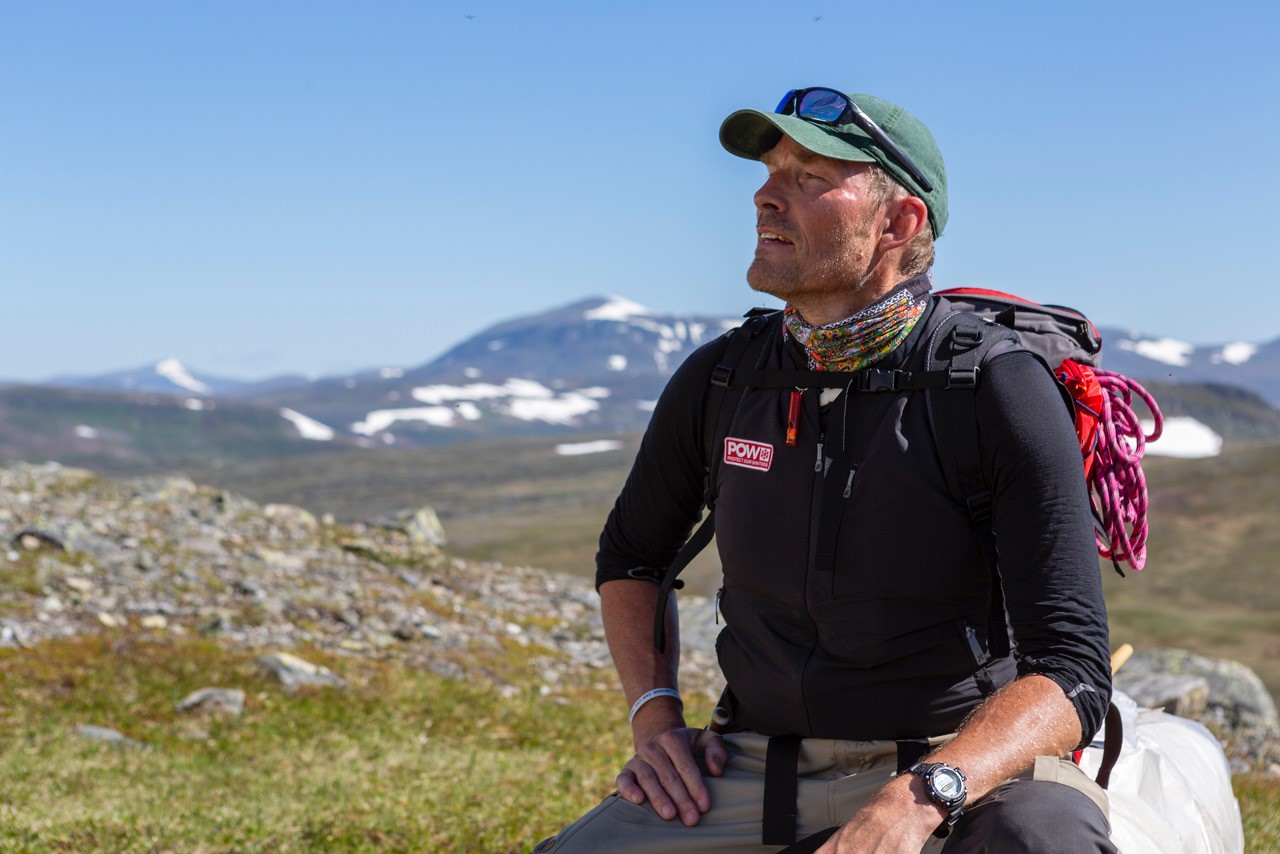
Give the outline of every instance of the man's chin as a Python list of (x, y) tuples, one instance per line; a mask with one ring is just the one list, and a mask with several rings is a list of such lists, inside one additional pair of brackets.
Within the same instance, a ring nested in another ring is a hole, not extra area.
[(793, 277), (782, 275), (757, 258), (750, 266), (747, 272), (747, 281), (752, 290), (774, 296), (785, 301), (795, 290)]

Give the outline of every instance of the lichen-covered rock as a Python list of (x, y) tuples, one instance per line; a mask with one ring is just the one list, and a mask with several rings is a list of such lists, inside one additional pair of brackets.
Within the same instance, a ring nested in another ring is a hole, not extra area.
[(1274, 729), (1280, 726), (1280, 720), (1275, 703), (1261, 680), (1251, 669), (1236, 661), (1208, 658), (1183, 650), (1169, 649), (1143, 651), (1135, 654), (1116, 676), (1116, 686), (1137, 699), (1131, 688), (1157, 676), (1203, 679), (1207, 685), (1206, 707), (1203, 716), (1231, 727)]
[(287, 653), (275, 653), (259, 657), (258, 661), (275, 675), (287, 689), (293, 690), (302, 685), (340, 686), (344, 684), (342, 679), (327, 668), (313, 663)]
[(245, 702), (245, 694), (243, 690), (208, 687), (193, 692), (176, 704), (175, 710), (181, 712), (198, 712), (230, 715), (234, 716), (242, 713)]

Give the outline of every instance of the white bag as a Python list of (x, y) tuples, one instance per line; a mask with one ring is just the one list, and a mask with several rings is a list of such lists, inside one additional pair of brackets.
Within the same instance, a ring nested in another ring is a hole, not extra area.
[[(1117, 690), (1112, 698), (1120, 712), (1124, 728), (1122, 751), (1111, 774), (1109, 790), (1111, 839), (1124, 854), (1242, 854), (1244, 843), (1239, 807), (1231, 787), (1230, 768), (1218, 740), (1201, 724), (1157, 710), (1140, 709), (1131, 698)], [(1096, 775), (1102, 756), (1103, 732), (1083, 752), (1081, 766), (1091, 777)]]

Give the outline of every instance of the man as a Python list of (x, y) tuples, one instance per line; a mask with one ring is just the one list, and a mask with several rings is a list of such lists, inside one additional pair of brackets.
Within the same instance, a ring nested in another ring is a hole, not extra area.
[[(617, 777), (618, 792), (537, 851), (777, 851), (798, 838), (836, 827), (819, 852), (1110, 851), (1104, 792), (1063, 756), (1092, 739), (1110, 696), (1106, 620), (1079, 449), (1051, 378), (1041, 363), (1014, 343), (990, 350), (975, 391), (983, 474), (991, 494), (991, 514), (980, 524), (951, 496), (922, 392), (860, 394), (824, 388), (748, 388), (731, 403), (724, 440), (707, 460), (703, 446), (704, 395), (728, 345), (723, 338), (695, 352), (670, 381), (601, 539), (597, 579), (608, 640), (630, 708), (635, 755)], [(900, 107), (870, 96), (818, 88), (790, 91), (773, 114), (742, 109), (724, 120), (719, 139), (730, 153), (764, 162), (768, 175), (755, 196), (758, 241), (747, 282), (787, 304), (764, 325), (752, 368), (784, 372), (919, 367), (932, 325), (948, 305), (929, 295), (933, 242), (947, 224), (947, 193), (943, 161), (930, 131)], [(727, 624), (717, 643), (731, 719), (721, 732), (687, 726), (678, 692), (678, 643), (673, 606), (668, 607), (665, 652), (654, 643), (655, 584), (687, 536), (702, 506), (705, 470), (713, 472), (717, 543), (725, 574), (720, 604)]]

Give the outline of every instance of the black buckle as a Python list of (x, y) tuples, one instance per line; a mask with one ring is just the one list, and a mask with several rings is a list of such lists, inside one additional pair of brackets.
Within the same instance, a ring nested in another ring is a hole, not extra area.
[(878, 369), (868, 369), (863, 371), (857, 385), (858, 391), (873, 392), (896, 392), (901, 390), (909, 383), (910, 373), (905, 371), (897, 370), (890, 371)]
[[(665, 577), (666, 571), (651, 567), (635, 567), (627, 571), (627, 575), (634, 579), (648, 581), (657, 584), (661, 584)], [(682, 580), (676, 579), (672, 585), (673, 589), (683, 589), (684, 583)]]
[(976, 367), (975, 368), (963, 369), (953, 368), (948, 371), (948, 377), (947, 388), (975, 388), (977, 383), (977, 377), (980, 369)]
[(964, 329), (958, 326), (952, 330), (952, 337), (955, 343), (966, 349), (980, 344), (983, 340), (983, 332), (979, 329)]
[(726, 388), (730, 388), (734, 372), (733, 368), (724, 364), (717, 364), (713, 370), (711, 376), (711, 384)]
[(966, 498), (966, 504), (972, 521), (976, 523), (988, 521), (992, 515), (993, 499), (991, 491), (984, 491)]

